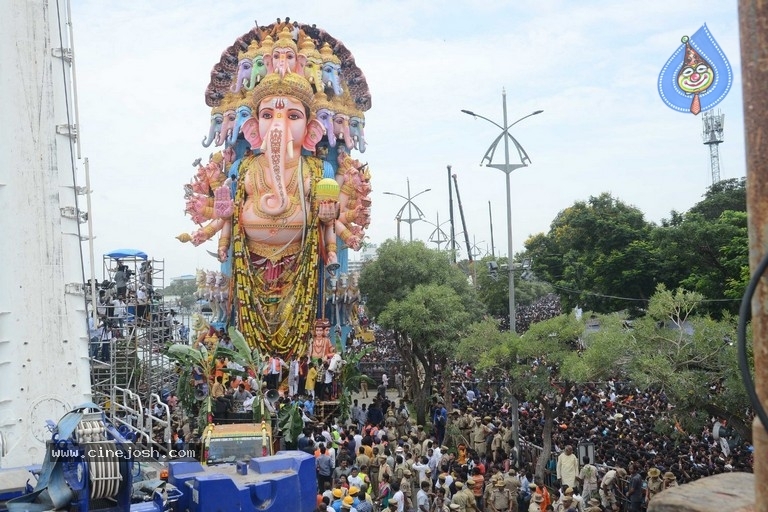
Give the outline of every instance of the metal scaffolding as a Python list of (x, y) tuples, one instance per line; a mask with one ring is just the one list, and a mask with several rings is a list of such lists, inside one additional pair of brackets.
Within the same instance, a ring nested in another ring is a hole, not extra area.
[[(174, 341), (178, 330), (174, 321), (174, 311), (166, 307), (158, 291), (164, 288), (164, 260), (146, 259), (139, 257), (103, 257), (103, 281), (97, 285), (97, 303), (99, 342), (91, 347), (91, 377), (93, 398), (105, 411), (113, 422), (126, 425), (160, 444), (169, 444), (171, 436), (171, 421), (168, 409), (162, 399), (176, 389), (177, 375), (170, 360), (164, 353), (166, 346)], [(115, 280), (117, 272), (123, 272), (124, 279)], [(127, 283), (124, 288), (118, 288), (118, 281)]]

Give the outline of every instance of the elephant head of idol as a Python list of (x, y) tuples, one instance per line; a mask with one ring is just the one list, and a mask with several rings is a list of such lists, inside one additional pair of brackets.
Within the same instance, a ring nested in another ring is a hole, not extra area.
[[(249, 79), (243, 86), (249, 91), (256, 87), (262, 79), (266, 76), (268, 71), (264, 56), (271, 55), (273, 45), (273, 41), (270, 36), (266, 36), (259, 47), (252, 52), (253, 58), (252, 57), (251, 75)], [(255, 41), (252, 45), (257, 44)], [(249, 48), (249, 54), (251, 51)]]
[(303, 76), (303, 66), (306, 61), (306, 57), (298, 53), (298, 49), (296, 44), (293, 40), (289, 30), (284, 28), (280, 33), (278, 40), (274, 44), (270, 54), (264, 56), (264, 61), (267, 67), (268, 74), (277, 73), (282, 77), (289, 73), (297, 73)]
[(330, 147), (336, 147), (336, 139), (334, 131), (334, 120), (335, 112), (334, 107), (323, 92), (315, 94), (314, 110), (316, 118), (320, 123), (327, 138)]
[(341, 62), (339, 58), (333, 54), (333, 50), (328, 43), (325, 43), (319, 52), (323, 61), (322, 70), (322, 79), (326, 90), (334, 96), (341, 96), (343, 92), (341, 81)]
[(322, 58), (316, 48), (314, 43), (311, 38), (306, 38), (301, 44), (299, 53), (304, 61), (303, 73), (316, 92), (322, 92), (324, 88), (322, 72), (323, 64)]
[(238, 53), (238, 67), (236, 76), (230, 88), (230, 92), (239, 92), (244, 85), (248, 83), (252, 74), (253, 60), (255, 53), (258, 49), (258, 43), (254, 41), (247, 51)]
[[(363, 133), (362, 131), (363, 113), (355, 106), (355, 102), (348, 90), (345, 90), (341, 97), (333, 97), (331, 102), (334, 107), (334, 113), (333, 122), (334, 132), (337, 143), (341, 141), (349, 153), (353, 149), (359, 148), (358, 143), (361, 139)], [(354, 133), (352, 127), (352, 119), (356, 120)], [(362, 148), (361, 152), (365, 150), (364, 141), (362, 139)]]
[(260, 149), (265, 156), (274, 187), (273, 191), (261, 196), (259, 205), (262, 211), (275, 216), (284, 213), (288, 208), (290, 203), (286, 190), (286, 177), (298, 164), (302, 148), (313, 152), (324, 131), (318, 121), (309, 117), (314, 98), (311, 86), (305, 78), (295, 73), (287, 73), (284, 77), (277, 73), (269, 73), (254, 90), (251, 99), (252, 117), (244, 123), (242, 132), (254, 151)]

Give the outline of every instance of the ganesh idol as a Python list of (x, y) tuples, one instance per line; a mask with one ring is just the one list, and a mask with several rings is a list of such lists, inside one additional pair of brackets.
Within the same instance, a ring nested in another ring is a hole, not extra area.
[(262, 152), (245, 157), (240, 165), (234, 196), (234, 209), (232, 217), (224, 222), (219, 239), (219, 258), (224, 262), (228, 257), (228, 247), (232, 242), (232, 270), (236, 295), (239, 327), (246, 337), (253, 339), (258, 346), (287, 351), (297, 346), (314, 319), (318, 278), (318, 263), (322, 245), (324, 263), (332, 265), (336, 262), (335, 236), (333, 232), (337, 211), (338, 186), (327, 189), (329, 181), (323, 182), (323, 164), (318, 158), (300, 155), (302, 148), (312, 152), (323, 134), (319, 123), (309, 117), (313, 96), (312, 88), (305, 78), (294, 73), (268, 75), (254, 91), (252, 101), (255, 116), (245, 123), (243, 131), (252, 148), (259, 148)]
[[(331, 52), (330, 42), (335, 40), (313, 26), (302, 25), (296, 41), (286, 29), (274, 41), (275, 27), (256, 27), (229, 46), (211, 72), (211, 81), (204, 97), (212, 108), (210, 132), (203, 145), (225, 146), (205, 164), (195, 163), (199, 168), (191, 183), (185, 186), (186, 211), (200, 227), (194, 233), (178, 235), (179, 241), (200, 245), (219, 234), (216, 256), (222, 263), (222, 273), (230, 277), (226, 323), (237, 326), (250, 346), (286, 357), (311, 352), (313, 327), (318, 315), (319, 292), (325, 280), (340, 268), (345, 271), (347, 248), (358, 249), (369, 221), (369, 174), (366, 166), (348, 155), (353, 150), (364, 151), (362, 112), (371, 106), (366, 82), (346, 48), (336, 40), (333, 49), (345, 58), (348, 83), (340, 77), (340, 59)], [(344, 122), (336, 129), (317, 117), (322, 107), (344, 120), (354, 115), (362, 121), (354, 134)], [(317, 341), (316, 351), (324, 360), (332, 353), (334, 345)], [(331, 71), (321, 77), (312, 58), (328, 61)], [(316, 148), (320, 142), (327, 149), (318, 158)]]

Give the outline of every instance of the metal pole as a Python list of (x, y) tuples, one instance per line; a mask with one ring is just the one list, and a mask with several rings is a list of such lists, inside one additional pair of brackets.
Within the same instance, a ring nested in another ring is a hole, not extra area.
[[(508, 274), (509, 296), (509, 313), (510, 333), (516, 332), (515, 295), (514, 284), (513, 257), (512, 222), (511, 211), (511, 181), (510, 176), (511, 172), (509, 160), (508, 121), (507, 114), (506, 92), (504, 88), (502, 92), (503, 102), (503, 107), (504, 145), (505, 162), (507, 225), (508, 245)], [(519, 419), (517, 416), (517, 407), (515, 407), (515, 413), (513, 419), (513, 441), (518, 451), (518, 465), (520, 452), (519, 441)], [(513, 399), (516, 405), (517, 400)]]
[(509, 160), (509, 146), (507, 129), (507, 113), (506, 92), (504, 89), (502, 93), (503, 99), (503, 111), (504, 143), (506, 186), (507, 231), (508, 239), (508, 273), (509, 295), (509, 314), (510, 332), (516, 332), (515, 293), (514, 284), (513, 261), (512, 217), (511, 216), (511, 183), (510, 176), (511, 172)]
[(412, 207), (411, 196), (409, 178), (407, 178), (407, 189), (408, 205), (408, 209), (409, 217), (408, 215), (409, 225), (409, 242), (413, 242), (412, 224), (413, 226)]
[(455, 265), (456, 262), (455, 230), (454, 219), (454, 215), (452, 195), (452, 180), (451, 165), (447, 165), (448, 177), (449, 203), (450, 232), (450, 242), (451, 246), (452, 260)]
[(473, 262), (472, 248), (470, 244), (468, 232), (461, 200), (460, 195), (456, 174), (453, 174), (452, 177), (454, 181), (458, 206), (463, 229), (464, 231), (465, 244), (466, 246), (468, 255), (467, 256), (469, 263)]
[[(768, 130), (768, 102), (765, 95), (765, 84), (768, 79), (768, 70), (764, 64), (768, 59), (768, 34), (764, 29), (768, 21), (768, 3), (756, 0), (739, 0), (739, 25), (742, 65), (743, 103), (745, 127), (747, 171), (747, 198), (750, 268), (754, 271), (768, 250), (768, 203), (764, 200), (768, 192), (768, 139), (764, 135)], [(764, 408), (768, 408), (768, 314), (765, 309), (768, 304), (768, 288), (765, 276), (762, 277), (752, 301), (753, 350), (754, 356), (754, 377), (756, 392)], [(768, 512), (768, 435), (758, 416), (752, 422), (754, 454), (755, 512)]]
[(495, 258), (495, 249), (494, 242), (493, 227), (492, 214), (491, 207), (491, 203), (489, 200), (488, 204), (489, 216), (490, 229), (491, 241), (491, 254), (492, 258)]
[[(85, 157), (84, 164), (86, 187), (86, 192), (87, 210), (88, 216), (87, 220), (88, 230), (88, 240), (90, 267), (90, 282), (92, 306), (92, 317), (94, 325), (94, 329), (98, 326), (96, 280), (95, 275), (93, 224), (93, 212), (91, 204), (91, 188), (90, 183), (89, 160)], [(90, 331), (88, 335), (90, 338)]]
[(396, 218), (397, 224), (397, 241), (400, 242), (401, 240), (401, 230), (400, 232), (401, 225), (401, 221), (400, 217), (398, 217)]

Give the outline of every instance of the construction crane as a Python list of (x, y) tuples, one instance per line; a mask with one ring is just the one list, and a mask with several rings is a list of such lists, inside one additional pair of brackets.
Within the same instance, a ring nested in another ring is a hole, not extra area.
[(469, 261), (472, 262), (473, 260), (472, 250), (466, 225), (465, 218), (461, 201), (460, 196), (456, 174), (452, 174), (456, 191), (457, 200), (463, 228), (466, 247), (467, 247), (467, 253)]

